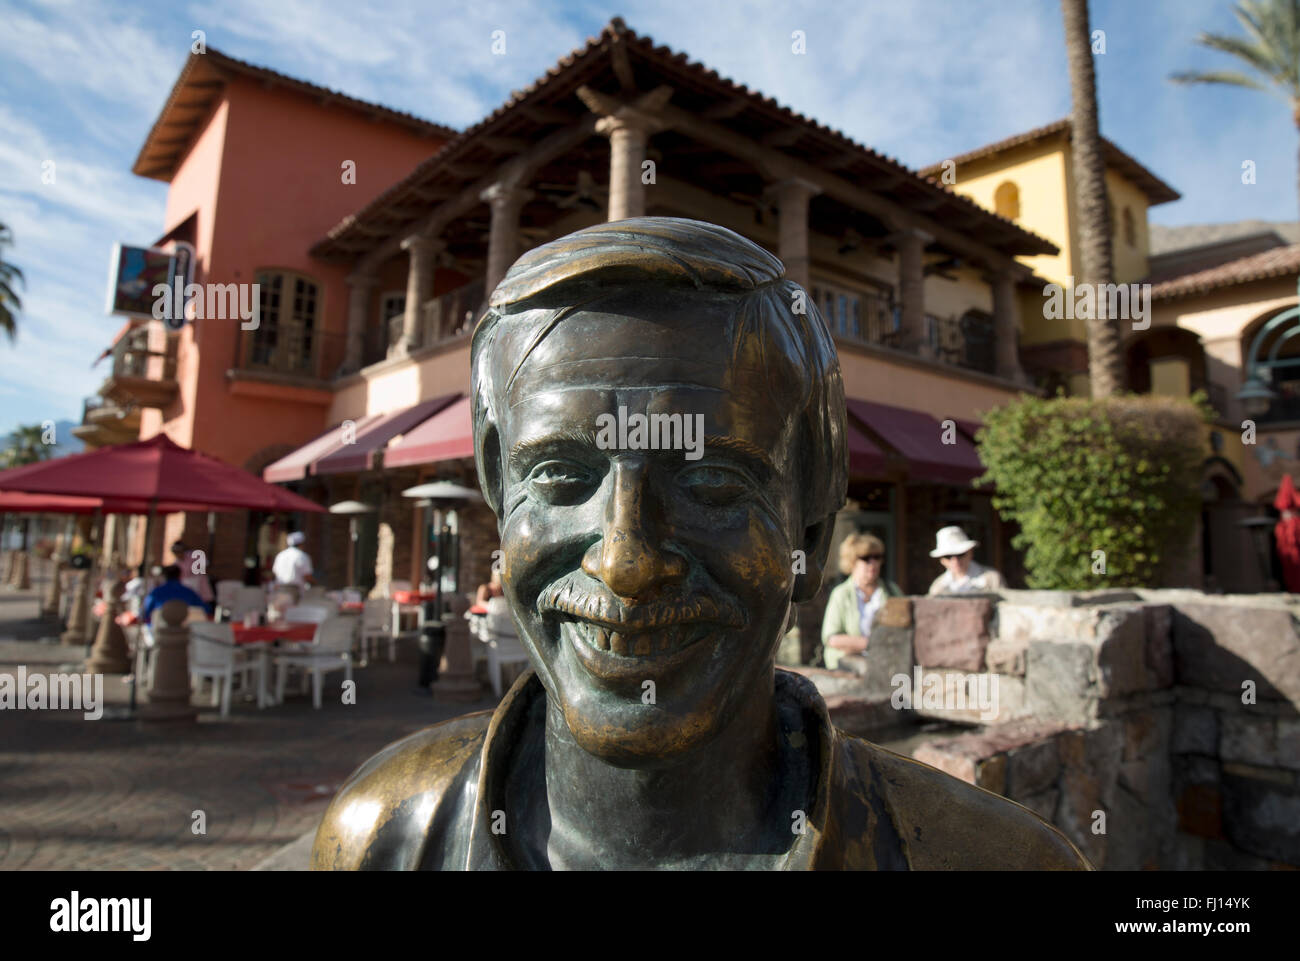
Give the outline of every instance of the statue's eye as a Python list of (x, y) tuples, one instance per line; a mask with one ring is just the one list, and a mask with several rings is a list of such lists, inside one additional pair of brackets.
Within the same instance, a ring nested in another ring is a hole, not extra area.
[(529, 475), (528, 483), (538, 494), (551, 503), (562, 504), (577, 503), (589, 496), (594, 480), (592, 473), (588, 469), (569, 461), (549, 460), (536, 466)]
[(750, 493), (751, 487), (747, 478), (738, 471), (728, 468), (715, 465), (705, 465), (687, 469), (678, 475), (678, 480), (697, 501), (712, 506), (722, 506), (731, 504), (743, 498)]

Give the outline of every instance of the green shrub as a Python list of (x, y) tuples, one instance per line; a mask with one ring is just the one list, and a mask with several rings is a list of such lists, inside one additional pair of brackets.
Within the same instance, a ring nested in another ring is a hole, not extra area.
[[(978, 433), (979, 453), (987, 471), (976, 483), (995, 485), (993, 505), (1021, 528), (1012, 545), (1026, 551), (1027, 582), (1034, 588), (1078, 590), (1124, 586), (1156, 586), (1187, 545), (1196, 521), (1202, 465), (1207, 452), (1201, 424), (1210, 418), (1203, 393), (1189, 400), (1148, 396), (1126, 396), (1097, 400), (1062, 397), (1047, 399), (1026, 395), (985, 415), (985, 427)], [(1093, 552), (1104, 551), (1104, 574), (1094, 570), (1101, 566)]]

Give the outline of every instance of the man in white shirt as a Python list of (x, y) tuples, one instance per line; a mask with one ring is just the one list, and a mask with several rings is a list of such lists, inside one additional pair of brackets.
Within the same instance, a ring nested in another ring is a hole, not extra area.
[(288, 547), (277, 554), (273, 562), (272, 571), (276, 584), (293, 585), (301, 589), (314, 582), (312, 561), (307, 553), (299, 547), (305, 540), (305, 535), (300, 532), (292, 532), (287, 537)]
[(994, 569), (981, 565), (973, 560), (973, 551), (979, 542), (970, 539), (960, 527), (950, 526), (940, 530), (937, 535), (937, 546), (930, 556), (939, 560), (946, 570), (931, 585), (928, 595), (996, 592), (1004, 586), (1000, 574)]

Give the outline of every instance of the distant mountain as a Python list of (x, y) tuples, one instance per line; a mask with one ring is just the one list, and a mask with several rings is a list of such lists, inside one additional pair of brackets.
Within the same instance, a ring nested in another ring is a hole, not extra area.
[(69, 420), (55, 421), (55, 434), (56, 442), (53, 457), (60, 457), (84, 451), (84, 442), (73, 435), (72, 430), (79, 423)]

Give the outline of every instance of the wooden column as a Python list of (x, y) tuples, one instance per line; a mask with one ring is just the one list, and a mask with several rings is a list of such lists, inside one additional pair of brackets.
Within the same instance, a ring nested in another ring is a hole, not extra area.
[(390, 354), (406, 354), (419, 346), (421, 307), (429, 298), (432, 288), (433, 257), (436, 252), (435, 243), (431, 238), (418, 234), (413, 234), (401, 241), (401, 248), (408, 252), (409, 260), (408, 277), (401, 339), (397, 345), (390, 345)]
[(812, 197), (820, 193), (822, 189), (811, 182), (793, 176), (773, 184), (767, 192), (779, 210), (779, 244), (778, 255), (785, 265), (787, 277), (807, 290), (810, 286), (809, 219), (809, 203)]
[(377, 281), (373, 274), (351, 274), (346, 279), (349, 289), (349, 294), (345, 354), (340, 373), (355, 373), (361, 369), (363, 362), (365, 334), (370, 313), (370, 304)]
[(892, 235), (898, 252), (898, 282), (901, 307), (900, 337), (903, 347), (926, 357), (934, 356), (925, 324), (924, 275), (924, 247), (933, 240), (932, 236), (916, 228), (905, 228)]
[(501, 181), (490, 186), (481, 193), (481, 199), (488, 204), (491, 212), (488, 259), (485, 281), (485, 293), (490, 295), (519, 255), (518, 229), (520, 208), (533, 196), (532, 192), (512, 183)]
[(1026, 380), (1020, 362), (1018, 346), (1019, 313), (1014, 279), (1009, 272), (1002, 271), (988, 278), (992, 286), (995, 327), (996, 351), (996, 372), (1001, 377), (1019, 382)]

